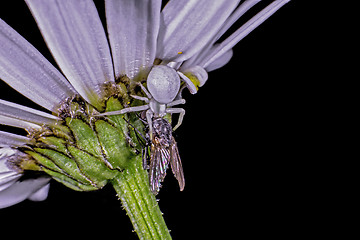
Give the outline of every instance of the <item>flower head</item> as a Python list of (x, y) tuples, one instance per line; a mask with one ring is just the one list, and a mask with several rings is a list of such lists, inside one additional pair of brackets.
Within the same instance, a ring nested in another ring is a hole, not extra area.
[[(129, 131), (127, 123), (138, 124), (132, 115), (125, 119), (114, 116), (107, 122), (93, 116), (97, 113), (118, 110), (129, 104), (133, 106), (139, 104), (131, 98), (131, 94), (138, 93), (135, 83), (143, 83), (154, 65), (166, 65), (174, 69), (183, 81), (179, 95), (186, 86), (193, 95), (208, 79), (208, 72), (224, 66), (231, 58), (233, 46), (290, 0), (276, 0), (271, 3), (223, 41), (218, 41), (242, 15), (260, 1), (214, 0), (210, 4), (208, 0), (170, 1), (162, 8), (161, 0), (126, 1), (105, 0), (106, 26), (103, 26), (93, 2), (85, 0), (75, 1), (43, 0), (33, 1), (25, 0), (36, 21), (45, 41), (61, 71), (52, 66), (36, 49), (13, 29), (0, 19), (0, 79), (34, 102), (53, 113), (47, 113), (6, 101), (0, 99), (0, 124), (26, 129), (30, 133), (27, 137), (0, 131), (0, 208), (9, 206), (28, 198), (32, 200), (42, 200), (46, 198), (49, 187), (49, 176), (76, 190), (91, 190), (100, 188), (116, 175), (115, 169), (126, 169), (126, 158), (139, 154), (139, 144), (135, 138), (135, 131)], [(29, 171), (41, 172), (38, 177), (22, 179)], [(122, 137), (117, 140), (121, 146), (113, 147), (112, 143), (117, 139), (116, 133)], [(129, 150), (116, 152), (122, 145)], [(95, 129), (96, 134), (90, 133)]]

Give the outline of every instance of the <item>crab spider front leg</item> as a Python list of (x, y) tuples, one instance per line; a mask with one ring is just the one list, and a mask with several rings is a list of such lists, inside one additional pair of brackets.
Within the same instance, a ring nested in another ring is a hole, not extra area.
[(178, 99), (180, 100), (176, 100), (167, 104), (167, 107), (169, 107), (181, 104), (185, 104), (186, 103), (185, 99)]
[(185, 110), (182, 108), (168, 108), (167, 110), (166, 108), (166, 113), (171, 113), (169, 114), (178, 113), (180, 114), (178, 121), (178, 122), (173, 129), (174, 132), (182, 123), (183, 119), (183, 118), (185, 114)]
[[(172, 129), (175, 130), (182, 124), (183, 118), (185, 114), (185, 110), (181, 108), (167, 108), (166, 111), (168, 113), (180, 113), (179, 119), (178, 120), (178, 124), (177, 122), (176, 126)], [(186, 103), (185, 99), (179, 99), (167, 104), (167, 107), (176, 106), (174, 105), (184, 104)]]
[(149, 91), (140, 83), (137, 83), (137, 85), (141, 87), (142, 91), (145, 93), (148, 98), (149, 99), (153, 98)]
[(99, 114), (96, 116), (103, 116), (118, 115), (127, 113), (131, 112), (135, 112), (142, 111), (149, 109), (149, 105), (147, 104), (148, 105), (144, 105), (138, 106), (125, 108), (118, 111), (105, 112), (105, 113)]
[(135, 99), (137, 99), (143, 101), (147, 103), (149, 103), (150, 100), (148, 99), (150, 98), (135, 95), (129, 95)]

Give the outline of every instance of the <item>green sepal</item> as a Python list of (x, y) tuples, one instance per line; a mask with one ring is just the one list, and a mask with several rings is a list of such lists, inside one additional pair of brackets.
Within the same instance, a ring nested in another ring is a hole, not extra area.
[(42, 168), (35, 159), (31, 159), (25, 158), (16, 163), (19, 168), (20, 166), (20, 169), (31, 171), (42, 171)]
[(118, 128), (114, 127), (110, 124), (103, 120), (99, 120), (95, 122), (95, 126), (96, 132), (104, 153), (107, 159), (111, 165), (112, 169), (119, 169), (121, 170), (127, 167), (127, 163), (133, 155), (132, 151), (129, 150), (128, 145), (125, 138), (124, 138), (123, 134)]
[(93, 186), (90, 184), (84, 184), (79, 182), (74, 179), (73, 179), (65, 172), (61, 169), (53, 162), (48, 158), (38, 153), (30, 151), (25, 152), (34, 158), (34, 159), (42, 165), (42, 171), (43, 171), (51, 176), (57, 181), (74, 190), (81, 191), (90, 191), (98, 189), (98, 187)]
[(120, 82), (119, 82), (115, 85), (117, 85), (117, 88), (120, 98), (123, 99), (124, 102), (128, 102), (130, 99), (130, 98), (127, 92), (128, 91), (126, 85), (124, 83)]
[[(138, 141), (138, 137), (136, 135), (136, 131), (140, 132), (144, 132), (144, 127), (143, 123), (139, 120), (137, 115), (133, 113), (127, 113), (129, 114), (113, 115), (107, 116), (108, 119), (113, 123), (115, 127), (119, 128), (123, 133), (126, 139), (133, 148), (137, 147), (137, 151), (141, 151), (140, 145)], [(106, 112), (117, 111), (123, 109), (123, 107), (119, 99), (112, 97), (110, 98), (109, 98), (106, 104)], [(141, 105), (140, 101), (135, 99), (134, 102), (137, 101), (138, 104)], [(129, 125), (129, 122), (131, 122), (131, 125)], [(134, 150), (136, 149), (131, 149)]]
[(70, 130), (67, 126), (61, 124), (57, 124), (52, 126), (51, 125), (51, 129), (55, 136), (59, 138), (62, 138), (68, 141), (73, 141), (72, 136), (72, 134)]
[(76, 162), (74, 160), (67, 156), (59, 152), (50, 149), (46, 149), (36, 148), (34, 150), (39, 153), (50, 159), (53, 162), (64, 172), (73, 178), (77, 181), (84, 184), (92, 184), (92, 182), (82, 173), (78, 167)]
[(52, 176), (52, 178), (70, 188), (77, 191), (91, 191), (96, 190), (99, 188), (97, 186), (93, 186), (89, 184), (84, 184), (77, 181), (73, 179), (66, 175), (53, 171), (49, 169), (44, 169), (44, 173), (45, 172), (51, 176)]
[(65, 174), (65, 172), (61, 169), (52, 161), (48, 158), (38, 153), (31, 151), (26, 151), (26, 153), (30, 155), (32, 157), (44, 167), (51, 170), (56, 172)]
[(78, 148), (90, 153), (91, 154), (97, 157), (101, 157), (101, 154), (102, 150), (99, 142), (97, 138), (96, 134), (90, 126), (81, 120), (79, 119), (75, 119), (67, 118), (66, 121), (67, 124), (73, 133), (74, 136), (76, 141), (76, 145)]
[[(127, 136), (128, 132), (127, 122), (123, 118), (127, 115), (121, 114), (123, 115), (111, 115), (107, 117), (113, 122), (115, 126), (121, 130), (123, 132), (124, 136)], [(123, 109), (123, 107), (119, 100), (117, 98), (111, 97), (107, 100), (106, 105), (106, 112), (117, 111)]]
[(118, 171), (114, 170), (110, 170), (101, 160), (91, 155), (72, 146), (69, 146), (68, 149), (71, 154), (76, 162), (77, 162), (78, 166), (83, 174), (87, 176), (96, 186), (100, 188), (104, 186), (107, 182), (108, 179), (113, 179), (118, 172)]
[(49, 137), (42, 137), (37, 140), (45, 144), (50, 148), (60, 152), (66, 155), (68, 155), (68, 152), (66, 146), (66, 141), (63, 139), (51, 136)]

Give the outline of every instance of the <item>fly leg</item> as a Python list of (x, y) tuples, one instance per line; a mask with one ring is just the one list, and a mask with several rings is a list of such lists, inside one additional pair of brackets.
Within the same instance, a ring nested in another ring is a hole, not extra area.
[(153, 128), (152, 119), (154, 114), (153, 113), (151, 109), (150, 109), (146, 111), (146, 118), (148, 123), (149, 129), (150, 140), (152, 141), (153, 137)]
[(142, 149), (142, 158), (143, 168), (144, 170), (149, 169), (149, 165), (148, 165), (150, 157), (149, 154), (149, 148), (150, 147), (146, 146)]

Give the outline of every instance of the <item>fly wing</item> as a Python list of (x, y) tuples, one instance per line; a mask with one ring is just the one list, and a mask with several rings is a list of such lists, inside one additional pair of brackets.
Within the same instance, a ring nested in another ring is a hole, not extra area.
[(152, 142), (151, 151), (150, 165), (149, 174), (149, 178), (151, 191), (152, 191), (155, 196), (158, 193), (161, 186), (161, 182), (164, 180), (170, 159), (170, 153), (167, 148), (157, 141), (156, 140)]
[(170, 159), (170, 163), (172, 170), (173, 173), (179, 184), (180, 190), (181, 191), (184, 189), (185, 183), (184, 175), (181, 161), (176, 141), (175, 141), (174, 137), (172, 137), (172, 141), (170, 149), (170, 154), (171, 158)]

